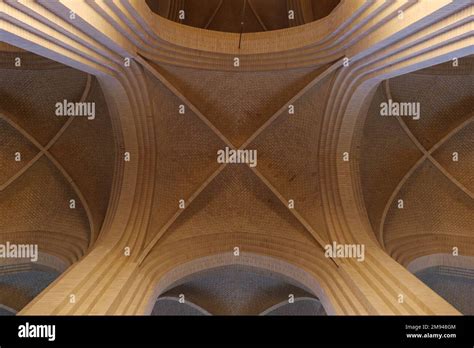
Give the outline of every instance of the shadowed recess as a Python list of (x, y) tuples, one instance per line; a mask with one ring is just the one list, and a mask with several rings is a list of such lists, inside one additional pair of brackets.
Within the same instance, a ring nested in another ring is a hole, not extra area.
[[(304, 309), (304, 313), (321, 314), (325, 310), (311, 311), (315, 307), (302, 305), (297, 299), (294, 303), (288, 303), (290, 296), (297, 297), (317, 298), (292, 281), (284, 277), (268, 271), (263, 271), (257, 268), (239, 265), (230, 265), (216, 268), (196, 273), (181, 280), (169, 290), (164, 293), (159, 297), (173, 297), (177, 299), (184, 294), (184, 300), (190, 302), (214, 315), (257, 315), (276, 305), (286, 301), (290, 307), (294, 305)], [(284, 313), (299, 314), (298, 310), (284, 306), (273, 309), (278, 313)], [(162, 305), (157, 306), (161, 300), (158, 300), (155, 309), (160, 308), (164, 313), (168, 313)], [(177, 305), (172, 306), (177, 310), (181, 304), (176, 301)], [(190, 312), (189, 308), (179, 310)], [(157, 309), (153, 314), (160, 314)]]
[[(1, 304), (17, 311), (19, 311), (38, 295), (52, 282), (60, 275), (57, 271), (42, 266), (41, 268), (31, 267), (31, 270), (17, 272), (5, 273), (0, 274), (0, 304)], [(0, 307), (0, 315), (10, 315), (6, 309)]]
[(474, 315), (474, 294), (473, 290), (474, 286), (474, 271), (471, 269), (466, 269), (457, 267), (443, 266), (433, 266), (415, 273), (417, 277), (462, 313), (465, 315)]

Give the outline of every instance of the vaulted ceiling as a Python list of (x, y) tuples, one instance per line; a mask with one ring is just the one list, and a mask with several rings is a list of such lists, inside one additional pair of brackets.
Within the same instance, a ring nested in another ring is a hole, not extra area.
[[(0, 81), (0, 129), (2, 141), (0, 145), (0, 157), (2, 165), (0, 173), (0, 199), (1, 229), (0, 238), (2, 242), (38, 244), (40, 250), (53, 255), (69, 265), (81, 258), (98, 237), (107, 210), (114, 169), (115, 144), (107, 107), (98, 81), (93, 76), (15, 47), (4, 44), (0, 46), (0, 73), (2, 77)], [(85, 118), (59, 117), (55, 115), (55, 104), (64, 100), (96, 103), (96, 118), (92, 122)], [(72, 199), (75, 203), (75, 208), (69, 207)]]
[[(303, 292), (302, 297), (318, 300), (326, 314), (459, 314), (457, 310), (404, 268), (421, 257), (443, 254), (443, 262), (456, 263), (448, 254), (458, 245), (464, 268), (473, 255), (472, 230), (473, 205), (472, 108), (473, 49), (469, 24), (472, 6), (468, 1), (264, 1), (67, 1), (54, 2), (4, 2), (5, 22), (0, 23), (5, 44), (0, 45), (0, 137), (0, 191), (1, 241), (38, 243), (44, 265), (60, 271), (71, 268), (19, 313), (24, 314), (147, 314), (156, 312), (160, 301), (174, 301), (181, 292), (187, 293), (195, 306), (182, 311), (193, 314), (199, 306), (209, 313), (250, 312), (243, 301), (239, 308), (209, 306), (205, 296), (218, 296), (212, 277), (225, 278), (218, 270), (238, 269), (256, 282), (251, 295), (269, 291), (263, 284), (268, 274), (277, 275)], [(96, 102), (97, 119), (52, 117), (55, 103), (64, 99)], [(415, 101), (421, 103), (421, 120), (380, 116), (380, 103), (389, 100), (402, 102)], [(217, 151), (226, 148), (257, 151), (257, 166), (216, 162)], [(325, 247), (331, 243), (365, 245), (365, 260), (325, 256)], [(289, 288), (252, 307), (252, 315), (273, 307)], [(289, 9), (295, 9), (296, 23), (287, 21)], [(245, 2), (244, 28), (239, 23)], [(75, 210), (68, 207), (71, 198), (77, 202)], [(15, 152), (21, 152), (22, 161), (14, 161)], [(452, 162), (452, 152), (459, 154), (459, 161)], [(70, 293), (77, 297), (75, 304), (68, 301)], [(185, 20), (175, 17), (184, 8)], [(398, 200), (403, 199), (404, 209), (397, 209)], [(403, 303), (396, 301), (400, 293), (406, 297)]]
[[(361, 150), (361, 177), (367, 211), (375, 234), (385, 250), (404, 266), (417, 257), (437, 253), (451, 253), (456, 246), (463, 255), (473, 255), (474, 237), (472, 230), (474, 219), (474, 159), (472, 150), (474, 145), (473, 83), (474, 79), (474, 55), (458, 60), (458, 66), (454, 67), (451, 61), (384, 81), (378, 88), (370, 106), (362, 138)], [(415, 121), (412, 117), (380, 118), (380, 104), (390, 99), (394, 101), (420, 103), (420, 119)], [(452, 159), (456, 152), (457, 160)], [(399, 205), (401, 199), (403, 207)]]
[(167, 19), (183, 24), (204, 29), (235, 33), (244, 32), (255, 32), (282, 29), (300, 25), (320, 19), (326, 16), (339, 4), (340, 0), (210, 0), (206, 1), (198, 0), (147, 0), (148, 5), (152, 11)]

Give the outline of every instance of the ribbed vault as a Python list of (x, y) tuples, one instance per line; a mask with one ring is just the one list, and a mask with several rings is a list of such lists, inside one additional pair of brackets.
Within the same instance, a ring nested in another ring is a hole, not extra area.
[[(316, 167), (308, 168), (301, 154), (311, 148), (316, 154), (319, 128), (311, 111), (317, 102), (317, 108), (324, 110), (324, 100), (330, 81), (328, 69), (321, 75), (321, 71), (290, 71), (276, 78), (271, 72), (259, 73), (210, 72), (173, 69), (173, 73), (144, 62), (149, 71), (147, 75), (153, 91), (156, 132), (158, 140), (154, 208), (156, 212), (152, 219), (151, 236), (146, 236), (149, 243), (144, 257), (166, 232), (170, 236), (163, 239), (172, 241), (207, 234), (222, 234), (231, 233), (275, 235), (290, 239), (298, 239), (311, 243), (311, 234), (322, 249), (324, 242), (324, 223), (311, 208), (318, 205), (317, 181), (312, 179), (316, 174)], [(217, 151), (224, 148), (256, 149), (259, 156), (258, 160), (266, 162), (264, 166), (265, 174), (255, 167), (246, 168), (240, 164), (217, 164)], [(311, 131), (304, 137), (284, 150), (276, 144), (292, 144), (295, 136), (279, 125), (284, 121), (291, 123), (291, 117), (301, 122), (301, 128), (294, 131), (301, 137), (301, 131)], [(182, 105), (189, 109), (176, 120), (176, 110)], [(290, 211), (286, 207), (290, 200), (297, 201), (299, 205)], [(272, 163), (287, 163), (287, 168), (272, 168)], [(310, 190), (300, 184), (311, 181), (315, 183)], [(207, 90), (203, 88), (207, 85), (215, 85), (219, 88)], [(313, 220), (307, 221), (300, 212), (310, 215)], [(185, 207), (178, 207), (180, 198), (186, 202)], [(289, 105), (293, 105), (295, 112), (289, 113)], [(313, 118), (311, 129), (309, 117)]]
[(152, 11), (167, 19), (183, 24), (199, 28), (227, 32), (255, 32), (280, 29), (296, 26), (320, 19), (326, 16), (339, 4), (340, 0), (210, 0), (206, 1), (192, 0), (146, 0), (148, 5)]
[[(55, 255), (68, 258), (69, 263), (77, 260), (96, 239), (106, 212), (114, 167), (114, 143), (108, 111), (98, 82), (90, 76), (81, 72), (21, 50), (11, 47), (2, 52), (2, 80), (0, 93), (2, 98), (0, 117), (6, 142), (2, 143), (2, 158), (5, 165), (0, 186), (0, 208), (2, 212), (2, 240), (11, 240), (13, 236), (19, 240), (43, 240), (41, 247), (48, 251), (55, 243), (42, 237), (42, 231), (53, 236), (59, 241), (63, 238), (70, 239), (69, 244), (74, 246), (72, 256), (65, 255), (58, 250), (49, 250)], [(96, 117), (93, 121), (56, 116), (54, 105), (64, 100), (96, 103)], [(77, 201), (77, 208), (69, 209), (70, 199)], [(18, 151), (21, 160), (15, 161), (15, 155)], [(21, 66), (14, 66), (18, 58)]]
[[(0, 156), (1, 160), (0, 181), (0, 243), (37, 245), (40, 252), (58, 260), (53, 263), (61, 265), (61, 271), (84, 256), (97, 238), (106, 214), (114, 169), (115, 146), (107, 107), (98, 81), (88, 74), (12, 46), (3, 43), (0, 47), (0, 131), (1, 135)], [(26, 271), (15, 271), (16, 260), (1, 259), (0, 274), (12, 273), (16, 284), (2, 283), (0, 289), (13, 289), (9, 296), (0, 298), (0, 303), (19, 311), (58, 275), (49, 278), (44, 286), (41, 274), (31, 274)], [(55, 115), (55, 103), (64, 101), (95, 103), (96, 118), (92, 121), (70, 117), (59, 117)], [(14, 286), (36, 286), (37, 290), (15, 300), (14, 292), (23, 293)], [(25, 263), (24, 267), (35, 267)]]
[[(459, 57), (459, 67), (465, 69), (472, 56), (472, 4), (468, 1), (340, 1), (287, 1), (287, 8), (300, 3), (295, 27), (283, 23), (277, 6), (266, 12), (264, 2), (248, 1), (248, 31), (269, 30), (241, 35), (229, 19), (236, 13), (231, 2), (216, 11), (220, 2), (164, 1), (156, 4), (139, 0), (91, 1), (62, 1), (31, 2), (9, 1), (0, 4), (6, 11), (0, 28), (5, 41), (67, 65), (71, 76), (77, 74), (82, 84), (71, 82), (72, 98), (80, 98), (89, 84), (88, 94), (100, 99), (99, 84), (110, 116), (99, 129), (86, 128), (92, 123), (73, 123), (56, 139), (64, 124), (55, 122), (35, 128), (16, 112), (20, 109), (40, 121), (43, 109), (20, 100), (17, 107), (4, 111), (1, 131), (11, 139), (6, 145), (21, 148), (30, 167), (2, 191), (0, 195), (30, 185), (33, 191), (42, 174), (55, 183), (48, 200), (58, 202), (74, 193), (86, 201), (67, 219), (80, 233), (63, 226), (59, 206), (45, 223), (37, 214), (33, 222), (47, 229), (58, 228), (76, 245), (74, 253), (58, 239), (55, 255), (66, 255), (72, 263), (89, 252), (19, 314), (149, 314), (158, 298), (178, 280), (201, 271), (229, 265), (249, 266), (280, 274), (296, 280), (320, 300), (327, 314), (460, 314), (452, 306), (403, 267), (413, 258), (460, 244), (462, 252), (470, 248), (469, 219), (473, 208), (468, 113), (473, 100), (468, 88), (472, 72), (446, 72), (441, 65)], [(428, 105), (420, 122), (376, 118), (377, 104), (390, 97), (404, 102), (415, 96)], [(216, 152), (223, 147), (258, 150), (258, 165), (216, 163)], [(325, 257), (323, 246), (331, 242), (365, 245), (365, 259)], [(183, 5), (188, 5), (187, 24), (175, 23), (151, 11), (163, 12), (171, 20)], [(8, 180), (25, 166), (12, 163), (0, 177)], [(417, 203), (413, 209), (394, 210), (393, 203), (402, 194), (407, 205)], [(458, 146), (461, 160), (454, 166), (448, 157)], [(96, 143), (103, 149), (115, 149), (113, 158), (102, 151), (88, 150)], [(30, 80), (35, 68), (18, 75)], [(429, 98), (444, 89), (446, 98)], [(8, 202), (1, 214), (11, 214)], [(37, 191), (33, 196), (39, 205), (41, 196)], [(99, 191), (106, 181), (110, 191)], [(72, 293), (78, 300), (73, 304), (68, 299)], [(54, 82), (41, 87), (54, 89)], [(162, 298), (170, 302), (176, 294)], [(5, 198), (15, 200), (17, 192)], [(9, 155), (0, 154), (2, 163)]]
[[(472, 231), (474, 204), (474, 187), (471, 182), (474, 163), (472, 156), (473, 122), (472, 106), (474, 102), (472, 91), (472, 81), (474, 72), (473, 55), (457, 61), (457, 66), (449, 62), (401, 76), (381, 84), (377, 90), (368, 113), (361, 150), (361, 178), (369, 217), (376, 235), (389, 254), (405, 266), (415, 258), (436, 253), (451, 253), (455, 246), (461, 255), (473, 255), (473, 239)], [(380, 117), (381, 104), (389, 99), (402, 102), (420, 102), (421, 110), (419, 121), (409, 117)]]

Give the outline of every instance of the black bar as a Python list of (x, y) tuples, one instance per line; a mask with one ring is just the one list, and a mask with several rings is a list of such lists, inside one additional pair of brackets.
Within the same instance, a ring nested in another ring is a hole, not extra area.
[[(150, 344), (168, 345), (173, 344), (186, 344), (190, 345), (207, 344), (252, 344), (267, 345), (283, 344), (294, 346), (303, 344), (316, 345), (367, 345), (371, 344), (411, 345), (431, 347), (439, 345), (474, 347), (474, 316), (361, 316), (293, 317), (263, 316), (259, 317), (231, 316), (227, 317), (211, 316), (194, 317), (122, 316), (89, 316), (85, 317), (73, 316), (49, 316), (45, 317), (27, 316), (0, 317), (0, 348), (23, 346), (88, 345), (128, 345), (134, 347)], [(46, 338), (18, 338), (19, 326), (27, 323), (38, 325), (55, 325), (55, 340), (51, 342)], [(408, 338), (406, 334), (432, 334), (455, 334), (456, 338)]]

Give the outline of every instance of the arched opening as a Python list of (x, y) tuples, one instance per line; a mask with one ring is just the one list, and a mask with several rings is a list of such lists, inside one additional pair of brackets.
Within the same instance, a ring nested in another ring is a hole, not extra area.
[(182, 265), (168, 272), (156, 286), (155, 296), (151, 299), (149, 312), (155, 315), (307, 315), (320, 315), (333, 314), (331, 306), (323, 290), (312, 276), (304, 271), (286, 262), (269, 257), (253, 254), (241, 254), (238, 263), (225, 255), (221, 254), (195, 260)]
[(7, 270), (5, 267), (1, 267), (0, 280), (0, 315), (14, 315), (22, 309), (52, 283), (60, 274), (57, 270), (45, 266), (41, 266), (34, 264), (26, 264), (19, 267), (11, 268)]
[(433, 254), (420, 257), (410, 262), (407, 267), (414, 275), (438, 294), (451, 304), (464, 315), (474, 315), (474, 293), (472, 290), (474, 287), (474, 257), (470, 256), (454, 256), (451, 254)]
[(169, 307), (163, 308), (162, 303), (161, 298), (176, 298), (176, 314), (181, 313), (180, 305), (189, 302), (211, 314), (220, 315), (258, 315), (264, 313), (290, 313), (294, 315), (301, 313), (311, 315), (326, 314), (321, 306), (313, 306), (313, 302), (320, 303), (317, 298), (292, 280), (267, 270), (263, 271), (254, 267), (239, 265), (227, 265), (206, 270), (195, 273), (180, 280), (178, 284), (174, 284), (158, 298), (152, 313), (159, 315), (161, 312), (157, 309), (162, 307), (166, 314)]
[(146, 0), (149, 7), (153, 12), (167, 19), (189, 26), (217, 31), (238, 33), (242, 31), (247, 33), (282, 29), (302, 25), (328, 16), (340, 2), (340, 0), (298, 0), (294, 1), (278, 0), (154, 0)]

